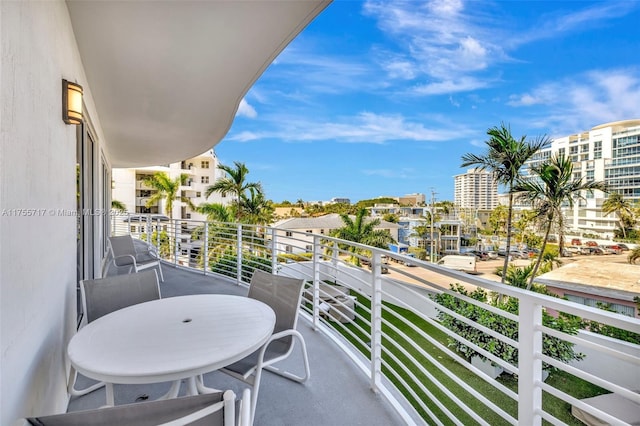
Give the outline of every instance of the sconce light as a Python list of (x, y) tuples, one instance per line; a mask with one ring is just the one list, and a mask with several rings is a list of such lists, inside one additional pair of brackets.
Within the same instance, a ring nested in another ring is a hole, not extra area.
[(67, 124), (72, 124), (77, 125), (82, 123), (83, 114), (82, 109), (82, 102), (83, 88), (79, 85), (63, 79), (62, 84), (63, 88), (62, 93), (62, 103), (63, 121)]

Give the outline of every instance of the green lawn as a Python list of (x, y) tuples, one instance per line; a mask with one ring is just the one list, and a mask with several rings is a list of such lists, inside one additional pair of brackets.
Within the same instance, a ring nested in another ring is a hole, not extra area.
[[(468, 370), (413, 329), (404, 321), (408, 321), (440, 343), (446, 346), (449, 338), (439, 330), (412, 312), (394, 305), (385, 303), (383, 309), (383, 332), (387, 336), (383, 341), (383, 372), (403, 393), (420, 414), (429, 422), (430, 418), (422, 403), (445, 425), (454, 425), (453, 420), (434, 403), (434, 399), (441, 402), (451, 413), (466, 425), (477, 424), (471, 417), (445, 394), (440, 387), (419, 370), (418, 365), (402, 352), (408, 352), (425, 369), (445, 387), (461, 400), (483, 419), (493, 425), (509, 424), (506, 421), (446, 375), (408, 342), (407, 338), (418, 344), (420, 348), (458, 377), (469, 387), (480, 393), (510, 415), (517, 418), (517, 402), (506, 395)], [(370, 302), (366, 297), (357, 294), (358, 302), (356, 310), (358, 315), (356, 323), (339, 325), (335, 323), (330, 323), (348, 339), (359, 350), (366, 356), (370, 357), (369, 342), (369, 323), (360, 318), (368, 319)], [(584, 398), (606, 393), (606, 390), (563, 372), (553, 372), (545, 382), (577, 398)], [(583, 425), (570, 414), (570, 405), (550, 395), (543, 393), (543, 406), (545, 410), (569, 425)], [(503, 373), (498, 379), (500, 383), (517, 392), (517, 378)], [(433, 399), (420, 388), (420, 384), (433, 395)], [(408, 369), (418, 380), (413, 379), (404, 369)], [(397, 318), (392, 311), (404, 319)], [(356, 337), (345, 331), (350, 330)]]

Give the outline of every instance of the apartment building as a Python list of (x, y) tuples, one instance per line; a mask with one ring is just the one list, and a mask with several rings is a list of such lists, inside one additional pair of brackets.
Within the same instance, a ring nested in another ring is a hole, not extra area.
[(180, 195), (189, 199), (196, 206), (206, 202), (226, 204), (230, 203), (230, 197), (224, 197), (216, 192), (206, 199), (205, 194), (206, 189), (215, 182), (220, 172), (218, 168), (218, 160), (213, 149), (202, 154), (179, 162), (172, 163), (168, 165), (138, 168), (113, 169), (112, 183), (113, 189), (113, 199), (124, 203), (128, 212), (144, 214), (161, 214), (178, 219), (206, 220), (206, 216), (190, 208), (187, 203), (178, 200), (174, 201), (172, 214), (167, 213), (165, 200), (148, 205), (148, 201), (157, 191), (153, 188), (145, 184), (144, 179), (151, 176), (157, 172), (167, 173), (171, 179), (177, 179), (182, 173), (189, 176), (180, 189)]
[[(344, 227), (344, 222), (339, 215), (335, 213), (313, 218), (291, 218), (280, 221), (272, 226), (277, 229), (276, 240), (277, 250), (295, 254), (311, 252), (313, 248), (314, 239), (314, 235), (329, 235), (333, 230)], [(385, 221), (381, 221), (375, 228), (378, 230), (387, 230), (394, 240), (398, 241), (398, 232), (400, 225)]]
[(454, 176), (454, 202), (457, 207), (465, 209), (488, 210), (495, 208), (498, 204), (498, 186), (493, 173), (473, 168), (467, 170), (467, 172)]
[[(574, 178), (581, 178), (587, 181), (604, 181), (612, 192), (620, 193), (633, 204), (640, 201), (640, 119), (633, 119), (602, 124), (584, 132), (554, 139), (549, 147), (541, 151), (529, 162), (529, 167), (558, 154), (570, 157), (573, 163)], [(585, 192), (581, 195), (585, 198), (575, 203), (574, 207), (565, 209), (566, 226), (568, 231), (579, 235), (583, 233), (597, 234), (604, 238), (612, 238), (618, 223), (616, 215), (605, 215), (602, 211), (602, 205), (608, 196), (601, 191)], [(526, 167), (525, 174), (530, 172)]]

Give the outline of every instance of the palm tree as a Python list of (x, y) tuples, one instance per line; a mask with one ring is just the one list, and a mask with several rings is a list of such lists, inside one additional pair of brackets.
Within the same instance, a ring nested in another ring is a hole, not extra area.
[(149, 186), (156, 190), (156, 192), (152, 194), (146, 203), (147, 208), (160, 201), (165, 200), (165, 208), (170, 219), (173, 219), (173, 202), (176, 200), (186, 203), (191, 209), (195, 210), (196, 208), (189, 198), (179, 195), (180, 191), (180, 186), (185, 184), (189, 177), (187, 174), (182, 174), (178, 177), (172, 180), (165, 172), (157, 172), (152, 175), (148, 176), (143, 179), (145, 185)]
[(606, 191), (605, 183), (595, 181), (583, 182), (582, 178), (573, 179), (573, 165), (570, 158), (567, 158), (563, 155), (554, 155), (548, 160), (535, 166), (531, 170), (535, 176), (527, 179), (520, 179), (512, 188), (512, 194), (518, 194), (519, 199), (529, 203), (536, 208), (539, 217), (543, 217), (546, 222), (545, 234), (541, 250), (536, 262), (535, 267), (530, 277), (527, 289), (530, 289), (542, 261), (552, 225), (556, 219), (563, 218), (561, 208), (566, 203), (572, 208), (575, 199), (583, 198), (581, 192), (586, 190), (590, 191), (595, 190)]
[[(511, 239), (511, 224), (513, 213), (513, 196), (512, 189), (520, 174), (521, 167), (537, 152), (551, 142), (546, 136), (540, 137), (532, 141), (527, 141), (524, 135), (518, 141), (513, 137), (509, 126), (503, 123), (499, 126), (488, 129), (489, 140), (486, 142), (488, 149), (485, 155), (465, 154), (462, 158), (461, 167), (476, 166), (480, 171), (488, 169), (494, 174), (496, 182), (507, 186), (509, 193), (509, 198), (507, 220), (507, 230), (506, 253), (510, 253)], [(508, 269), (509, 256), (505, 256), (503, 271)], [(501, 282), (505, 282), (504, 273)]]
[(233, 222), (235, 214), (230, 207), (219, 203), (201, 203), (195, 210), (207, 216), (207, 220), (211, 222), (224, 222), (226, 223)]
[(262, 185), (258, 182), (246, 182), (249, 171), (245, 164), (235, 161), (233, 167), (219, 164), (217, 168), (227, 173), (226, 177), (219, 179), (212, 185), (207, 188), (205, 192), (205, 198), (216, 192), (225, 197), (228, 193), (234, 198), (233, 203), (236, 207), (236, 220), (239, 220), (242, 214), (241, 203), (243, 197), (249, 189), (253, 188), (260, 193), (262, 193)]
[(242, 195), (240, 205), (242, 213), (242, 218), (243, 223), (258, 225), (267, 225), (274, 222), (274, 209), (272, 203), (266, 199), (263, 193), (253, 188), (249, 188), (249, 196)]
[(623, 236), (626, 240), (626, 229), (627, 224), (633, 216), (631, 204), (618, 192), (614, 192), (609, 195), (602, 205), (602, 212), (608, 215), (612, 213), (616, 213), (618, 217)]
[(637, 247), (631, 250), (628, 255), (627, 259), (630, 264), (635, 264), (638, 259), (639, 261), (640, 257), (640, 246), (637, 246)]
[[(340, 216), (345, 226), (330, 231), (330, 235), (334, 237), (379, 248), (388, 249), (390, 244), (397, 243), (387, 230), (375, 229), (380, 223), (380, 219), (376, 219), (366, 220), (367, 208), (362, 208), (357, 211), (354, 219), (346, 214), (341, 214)], [(352, 260), (356, 266), (360, 266), (360, 259), (356, 256), (352, 256)], [(349, 250), (353, 253), (359, 251), (354, 247), (350, 245)]]
[(118, 200), (112, 200), (111, 203), (111, 208), (114, 209), (122, 211), (126, 211), (126, 205), (122, 202)]

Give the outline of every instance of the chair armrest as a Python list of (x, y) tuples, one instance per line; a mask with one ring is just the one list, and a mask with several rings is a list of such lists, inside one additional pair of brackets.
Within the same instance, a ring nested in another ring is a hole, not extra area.
[(147, 248), (143, 250), (136, 250), (136, 254), (148, 254), (159, 259), (158, 250), (154, 245), (148, 244), (147, 243)]
[[(123, 255), (112, 258), (114, 263), (116, 267), (132, 265), (136, 266), (137, 262), (136, 263), (136, 258), (132, 255), (126, 254), (128, 255)], [(128, 263), (120, 263), (120, 265), (118, 259), (122, 259), (124, 258), (128, 258), (132, 261)]]

